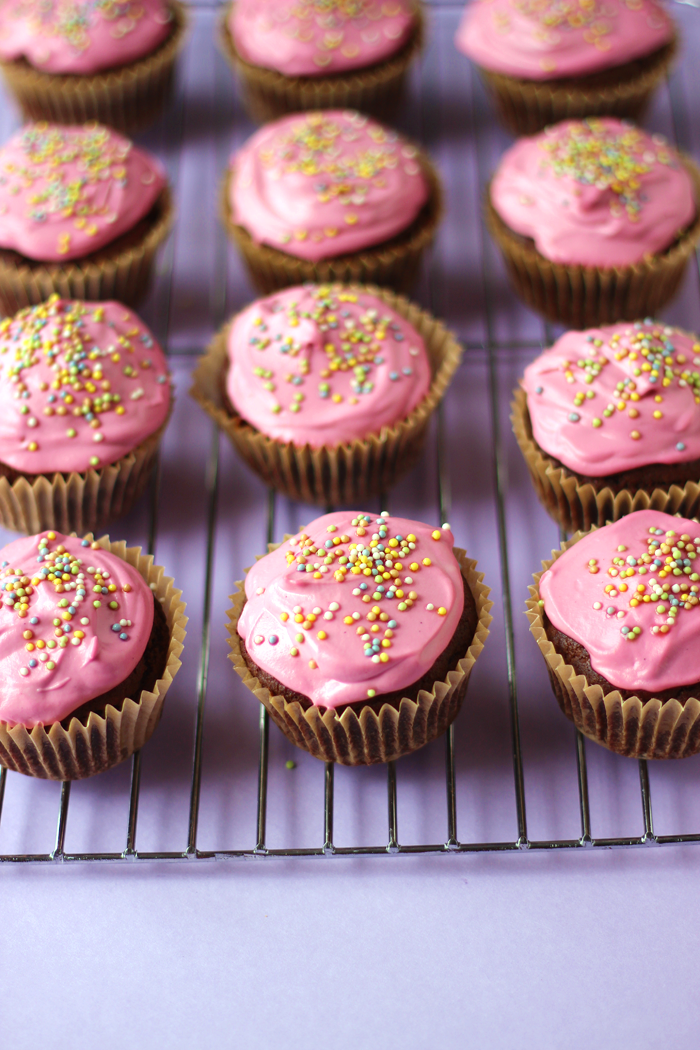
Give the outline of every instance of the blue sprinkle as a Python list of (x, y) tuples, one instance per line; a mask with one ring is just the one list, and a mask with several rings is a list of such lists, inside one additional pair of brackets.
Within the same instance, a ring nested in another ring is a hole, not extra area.
[(120, 633), (119, 637), (121, 641), (122, 640), (126, 640), (128, 639), (128, 635), (125, 633)]
[(399, 379), (399, 375), (397, 372), (393, 371), (388, 374), (390, 375), (389, 376), (390, 380), (395, 381)]
[(29, 619), (30, 624), (35, 625), (39, 623), (39, 621), (37, 617), (33, 617)]
[(271, 634), (268, 638), (268, 640), (269, 644), (274, 646), (274, 645), (278, 644), (279, 639), (277, 635), (273, 634)]
[(613, 615), (615, 612), (616, 611), (614, 607), (608, 607), (606, 611), (608, 614), (609, 615)]
[(388, 622), (388, 626), (391, 630), (392, 629), (397, 627), (397, 621), (396, 621), (392, 619)]
[(686, 446), (683, 442), (678, 442), (676, 445), (676, 449), (681, 452), (685, 450)]
[(580, 421), (580, 417), (579, 413), (571, 412), (568, 416), (569, 421), (573, 422), (577, 422)]
[(630, 629), (629, 627), (624, 626), (621, 628), (621, 632), (624, 636), (625, 635), (629, 633)]
[(538, 386), (536, 389), (536, 394), (542, 394), (543, 392), (543, 388), (542, 386)]
[(111, 629), (115, 632), (119, 632), (122, 626), (118, 623), (116, 623), (112, 625)]
[(81, 546), (85, 547), (89, 546), (89, 541), (85, 540), (82, 540), (81, 545)]
[(71, 605), (72, 606), (69, 606), (67, 611), (71, 614), (74, 615), (77, 611), (75, 607)]

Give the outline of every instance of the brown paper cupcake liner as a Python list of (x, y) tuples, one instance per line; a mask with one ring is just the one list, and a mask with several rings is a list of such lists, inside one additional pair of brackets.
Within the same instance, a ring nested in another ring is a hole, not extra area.
[(116, 300), (130, 306), (137, 305), (149, 290), (157, 249), (169, 234), (174, 220), (174, 210), (170, 190), (166, 185), (155, 205), (146, 232), (134, 241), (116, 250), (108, 245), (93, 255), (61, 263), (35, 262), (13, 252), (0, 252), (0, 307), (5, 315), (10, 316), (25, 307), (39, 304), (54, 294), (67, 299), (102, 300)]
[(489, 188), (486, 201), (486, 220), (489, 231), (501, 250), (508, 273), (516, 291), (526, 304), (551, 321), (579, 329), (656, 315), (677, 293), (690, 258), (700, 237), (700, 169), (690, 157), (681, 153), (681, 159), (693, 182), (698, 211), (692, 225), (682, 232), (676, 242), (665, 252), (647, 256), (640, 262), (633, 265), (608, 269), (553, 263), (540, 254), (531, 241), (516, 234), (504, 223), (491, 203)]
[(500, 74), (479, 67), (479, 71), (495, 103), (499, 118), (503, 125), (516, 136), (534, 134), (559, 121), (597, 116), (610, 116), (637, 121), (645, 109), (652, 95), (666, 76), (677, 51), (677, 37), (649, 56), (620, 68), (619, 75), (612, 69), (593, 76), (581, 78), (581, 84), (575, 80), (538, 82)]
[(429, 184), (429, 199), (419, 215), (407, 230), (388, 241), (357, 252), (315, 262), (298, 258), (271, 246), (256, 243), (246, 229), (233, 221), (229, 199), (229, 190), (232, 171), (228, 172), (222, 186), (221, 199), (221, 216), (224, 227), (242, 255), (251, 279), (258, 290), (265, 295), (288, 286), (310, 282), (322, 284), (333, 283), (375, 284), (390, 287), (399, 292), (409, 291), (417, 278), (422, 255), (432, 242), (443, 211), (442, 192), (438, 174), (425, 153), (419, 151), (418, 158)]
[(190, 393), (228, 436), (242, 458), (270, 486), (294, 500), (319, 505), (358, 504), (384, 493), (415, 464), (423, 449), (431, 416), (445, 392), (461, 360), (462, 349), (452, 334), (438, 321), (404, 298), (371, 286), (366, 290), (379, 297), (418, 330), (425, 341), (431, 365), (432, 381), (427, 395), (407, 418), (364, 439), (332, 447), (313, 448), (275, 440), (262, 433), (226, 407), (224, 381), (228, 361), (227, 340), (230, 322), (217, 335), (197, 365)]
[(218, 27), (219, 48), (242, 80), (244, 104), (251, 118), (260, 124), (293, 112), (322, 109), (352, 109), (385, 119), (394, 115), (400, 102), (408, 69), (422, 47), (424, 36), (424, 18), (421, 4), (415, 6), (416, 22), (414, 31), (399, 52), (377, 65), (344, 73), (318, 77), (293, 77), (249, 63), (238, 54), (228, 26), (234, 5), (230, 4), (223, 10)]
[(9, 89), (17, 100), (27, 121), (46, 121), (63, 124), (79, 124), (93, 120), (132, 135), (150, 125), (163, 109), (171, 89), (175, 62), (186, 38), (187, 20), (185, 7), (177, 0), (170, 0), (169, 4), (173, 17), (173, 32), (155, 52), (124, 67), (90, 75), (44, 73), (22, 60), (0, 63), (0, 68)]
[(551, 459), (537, 444), (533, 437), (529, 418), (525, 391), (518, 387), (514, 394), (511, 419), (515, 436), (526, 463), (538, 498), (553, 519), (566, 531), (588, 530), (593, 526), (601, 526), (638, 510), (648, 509), (692, 518), (700, 514), (700, 484), (690, 481), (683, 486), (674, 484), (665, 489), (657, 486), (651, 494), (643, 490), (613, 492), (608, 486), (598, 491), (589, 483), (583, 484), (563, 466), (554, 465)]
[(577, 674), (574, 668), (566, 662), (547, 638), (540, 605), (539, 582), (542, 575), (568, 548), (580, 540), (586, 533), (578, 532), (573, 538), (562, 544), (560, 550), (552, 552), (552, 559), (543, 563), (542, 571), (534, 575), (535, 584), (529, 587), (530, 597), (526, 604), (526, 611), (532, 633), (546, 662), (552, 687), (562, 711), (585, 736), (618, 754), (636, 758), (659, 759), (688, 757), (700, 751), (700, 699), (691, 698), (681, 704), (676, 698), (663, 701), (653, 698), (644, 702), (635, 695), (623, 700), (618, 689), (604, 694), (601, 685), (590, 685), (584, 675)]
[[(305, 710), (297, 701), (289, 702), (281, 695), (273, 696), (250, 672), (241, 651), (237, 624), (246, 600), (242, 582), (237, 582), (238, 592), (230, 597), (234, 606), (228, 611), (229, 657), (243, 682), (266, 708), (273, 720), (291, 742), (319, 759), (353, 766), (392, 761), (417, 750), (443, 733), (458, 715), (473, 667), (484, 646), (491, 620), (489, 590), (483, 583), (483, 574), (476, 571), (476, 562), (467, 558), (464, 550), (453, 548), (464, 578), (476, 602), (478, 620), (473, 639), (465, 655), (447, 675), (445, 681), (436, 681), (431, 691), (420, 690), (416, 701), (403, 697), (398, 709), (384, 703), (377, 715), (371, 707), (362, 708), (359, 715), (348, 706), (339, 717), (335, 710), (312, 706)], [(268, 550), (273, 551), (279, 545), (271, 543)]]
[(137, 569), (149, 585), (163, 609), (170, 634), (166, 665), (161, 678), (156, 682), (152, 691), (142, 690), (139, 697), (125, 699), (119, 709), (107, 704), (104, 715), (93, 711), (83, 720), (73, 716), (66, 730), (60, 722), (31, 728), (12, 726), (0, 720), (0, 766), (38, 778), (56, 780), (78, 780), (103, 772), (122, 762), (145, 744), (153, 733), (161, 716), (165, 696), (180, 666), (187, 620), (180, 590), (175, 589), (173, 579), (164, 575), (164, 568), (153, 564), (153, 556), (142, 554), (139, 547), (127, 548), (125, 542), (110, 542), (109, 537), (105, 536), (98, 540), (99, 545)]

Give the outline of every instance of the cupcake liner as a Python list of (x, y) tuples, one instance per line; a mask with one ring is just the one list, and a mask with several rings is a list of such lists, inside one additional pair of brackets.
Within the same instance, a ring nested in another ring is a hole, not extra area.
[(293, 77), (249, 63), (238, 54), (228, 27), (234, 4), (227, 5), (220, 18), (218, 29), (218, 41), (221, 51), (241, 79), (246, 110), (254, 121), (263, 123), (293, 112), (322, 109), (352, 109), (382, 118), (391, 117), (396, 111), (400, 102), (408, 69), (422, 48), (425, 28), (422, 7), (417, 3), (415, 7), (416, 23), (410, 38), (399, 51), (382, 62), (370, 67), (327, 76)]
[(604, 695), (601, 686), (588, 684), (587, 679), (566, 662), (546, 636), (539, 597), (539, 582), (542, 575), (567, 549), (586, 534), (579, 531), (573, 538), (562, 544), (560, 550), (552, 552), (552, 559), (543, 563), (542, 571), (534, 575), (535, 584), (529, 587), (530, 597), (526, 604), (526, 611), (532, 633), (546, 662), (553, 690), (563, 712), (585, 736), (618, 754), (636, 758), (659, 759), (688, 757), (700, 751), (700, 699), (690, 698), (683, 704), (674, 698), (663, 702), (653, 698), (645, 702), (635, 696), (623, 700), (619, 690), (614, 690)]
[(564, 120), (598, 116), (613, 116), (636, 121), (645, 109), (652, 95), (666, 76), (677, 52), (678, 41), (675, 37), (672, 41), (652, 54), (629, 64), (630, 70), (626, 73), (621, 69), (618, 76), (613, 68), (592, 76), (563, 81), (533, 81), (501, 74), (479, 67), (479, 72), (494, 100), (501, 123), (516, 136), (535, 134), (547, 126)]
[(54, 294), (66, 299), (99, 300), (116, 300), (130, 306), (137, 305), (147, 292), (151, 281), (156, 251), (170, 232), (174, 219), (174, 208), (170, 191), (166, 185), (154, 206), (153, 218), (146, 233), (134, 243), (110, 252), (110, 244), (91, 256), (62, 263), (36, 262), (10, 252), (0, 252), (0, 307), (5, 315), (10, 316), (25, 307), (39, 304)]
[(417, 329), (425, 341), (432, 368), (432, 383), (426, 396), (407, 418), (366, 438), (333, 447), (313, 448), (275, 440), (260, 432), (226, 407), (224, 381), (228, 361), (227, 340), (231, 321), (217, 335), (197, 365), (190, 393), (228, 436), (243, 459), (271, 487), (298, 501), (320, 505), (359, 504), (388, 490), (418, 459), (422, 451), (431, 417), (460, 362), (462, 350), (453, 335), (439, 322), (410, 302), (385, 290), (371, 287), (366, 290), (377, 296)]
[[(483, 583), (483, 574), (476, 571), (476, 562), (468, 558), (463, 550), (455, 547), (454, 552), (459, 562), (463, 576), (476, 602), (478, 621), (473, 639), (465, 655), (447, 675), (445, 681), (436, 681), (431, 691), (420, 690), (416, 701), (403, 697), (398, 709), (384, 703), (377, 715), (369, 706), (362, 709), (359, 715), (351, 708), (346, 708), (340, 717), (335, 710), (312, 706), (306, 710), (297, 702), (289, 702), (279, 695), (273, 696), (250, 672), (241, 651), (237, 625), (245, 600), (242, 581), (237, 582), (238, 592), (230, 597), (234, 606), (228, 611), (229, 657), (243, 682), (266, 708), (273, 720), (291, 742), (319, 759), (354, 766), (393, 761), (420, 748), (444, 732), (457, 716), (466, 692), (470, 674), (488, 636), (492, 603), (488, 598), (489, 590)], [(273, 551), (278, 545), (271, 544), (268, 550)]]
[[(501, 250), (508, 273), (516, 291), (526, 304), (551, 321), (580, 329), (656, 315), (678, 291), (688, 262), (700, 237), (700, 209), (693, 222), (667, 251), (652, 255), (633, 265), (608, 269), (553, 263), (540, 254), (532, 242), (513, 232), (502, 220), (491, 202), (489, 188), (486, 201), (486, 220), (489, 231)], [(681, 153), (681, 160), (693, 182), (695, 198), (700, 208), (700, 169), (690, 157)]]
[(9, 89), (16, 98), (26, 121), (46, 121), (62, 124), (79, 124), (94, 120), (131, 135), (145, 128), (155, 120), (164, 106), (171, 89), (175, 62), (186, 38), (187, 18), (185, 7), (177, 0), (168, 0), (173, 17), (173, 32), (156, 51), (123, 67), (90, 75), (45, 73), (36, 69), (24, 59), (0, 63), (0, 68)]
[(566, 531), (587, 530), (594, 526), (601, 526), (638, 510), (648, 509), (692, 518), (700, 514), (700, 484), (690, 481), (682, 487), (674, 483), (666, 489), (657, 486), (651, 494), (641, 490), (633, 491), (626, 489), (614, 493), (608, 486), (598, 491), (589, 483), (581, 484), (578, 479), (563, 466), (554, 465), (551, 458), (539, 447), (533, 438), (525, 391), (518, 387), (514, 394), (511, 419), (515, 436), (526, 463), (538, 498), (552, 518)]
[(61, 722), (30, 728), (10, 725), (0, 720), (0, 764), (8, 769), (43, 779), (60, 780), (78, 780), (109, 769), (125, 760), (147, 742), (157, 725), (161, 715), (165, 696), (181, 664), (180, 657), (186, 632), (185, 604), (181, 599), (181, 591), (175, 589), (173, 579), (164, 575), (164, 567), (153, 565), (153, 556), (142, 554), (140, 547), (127, 548), (125, 541), (112, 542), (105, 536), (97, 541), (99, 545), (137, 569), (149, 585), (162, 606), (170, 633), (170, 638), (165, 669), (151, 691), (142, 690), (138, 699), (126, 698), (119, 710), (108, 704), (104, 716), (92, 711), (84, 721), (76, 717), (71, 718), (66, 730)]
[(315, 262), (298, 258), (266, 244), (257, 244), (245, 228), (233, 222), (229, 198), (229, 191), (232, 169), (228, 173), (222, 185), (221, 202), (221, 216), (224, 227), (242, 255), (252, 281), (260, 293), (267, 294), (282, 288), (308, 282), (323, 284), (339, 282), (388, 286), (399, 292), (408, 291), (416, 281), (423, 252), (431, 244), (443, 210), (442, 192), (438, 174), (425, 153), (419, 149), (418, 158), (429, 184), (429, 199), (419, 215), (407, 229), (390, 240), (357, 252)]

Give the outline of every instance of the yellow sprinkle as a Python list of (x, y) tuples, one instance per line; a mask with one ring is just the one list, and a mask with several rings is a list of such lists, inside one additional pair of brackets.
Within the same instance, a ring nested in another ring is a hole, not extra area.
[(437, 611), (439, 616), (443, 616), (447, 614), (447, 609), (444, 607), (439, 607)]

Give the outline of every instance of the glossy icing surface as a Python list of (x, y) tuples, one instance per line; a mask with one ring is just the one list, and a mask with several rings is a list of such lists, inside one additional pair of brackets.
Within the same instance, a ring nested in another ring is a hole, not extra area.
[(257, 243), (265, 243), (300, 258), (313, 261), (353, 253), (392, 238), (410, 226), (428, 199), (429, 189), (418, 158), (418, 150), (393, 131), (356, 112), (328, 110), (289, 116), (269, 123), (256, 132), (232, 159), (234, 170), (230, 185), (230, 202), (234, 221), (243, 226)]
[(491, 184), (491, 202), (502, 219), (514, 232), (533, 239), (540, 254), (553, 262), (607, 268), (630, 265), (669, 247), (681, 231), (694, 221), (696, 209), (692, 182), (678, 155), (661, 135), (653, 135), (613, 118), (561, 122), (535, 136), (519, 139), (503, 156)]
[(457, 47), (485, 69), (519, 78), (542, 81), (580, 76), (619, 66), (660, 49), (673, 38), (673, 23), (663, 7), (654, 0), (473, 0), (466, 8), (456, 38)]
[(239, 54), (250, 63), (275, 70), (287, 76), (322, 76), (372, 66), (395, 54), (407, 41), (415, 21), (410, 0), (237, 0), (229, 21), (229, 27)]
[(116, 302), (96, 303), (61, 300), (54, 296), (45, 303), (22, 311), (0, 322), (0, 462), (28, 474), (83, 472), (111, 464), (133, 450), (167, 419), (171, 394), (164, 354), (147, 327), (131, 310)]
[(333, 446), (365, 437), (406, 417), (426, 395), (432, 374), (423, 339), (413, 327), (383, 301), (369, 293), (345, 288), (308, 285), (285, 290), (253, 303), (236, 318), (230, 330), (228, 346), (230, 364), (226, 383), (229, 399), (240, 415), (256, 428), (276, 440), (315, 447)]
[(0, 247), (14, 250), (31, 259), (49, 262), (65, 261), (83, 257), (100, 249), (131, 229), (150, 211), (166, 183), (165, 174), (158, 161), (116, 132), (96, 124), (66, 126), (37, 123), (25, 126), (0, 148)]
[(526, 368), (523, 381), (534, 437), (540, 447), (579, 475), (599, 477), (656, 463), (678, 463), (700, 458), (700, 339), (659, 322), (647, 321), (567, 333)]
[(87, 75), (123, 66), (149, 54), (157, 48), (171, 32), (172, 16), (164, 0), (4, 0), (0, 10), (0, 60), (9, 61), (24, 58), (39, 71), (54, 74), (74, 74)]
[(289, 688), (303, 694), (317, 706), (332, 708), (407, 687), (425, 674), (450, 642), (463, 611), (464, 597), (461, 570), (452, 550), (454, 541), (448, 527), (438, 529), (406, 519), (349, 512), (338, 512), (321, 516), (254, 565), (244, 581), (247, 600), (237, 627), (254, 662)]
[(143, 655), (153, 626), (154, 612), (152, 592), (137, 570), (96, 544), (52, 532), (43, 532), (38, 535), (17, 539), (0, 550), (0, 662), (3, 686), (0, 696), (0, 720), (29, 727), (60, 721), (85, 702), (103, 694), (127, 678)]
[(558, 558), (540, 579), (540, 594), (548, 618), (557, 629), (576, 640), (589, 651), (592, 667), (614, 686), (630, 690), (662, 691), (700, 682), (700, 560), (700, 524), (648, 509), (630, 514), (615, 523), (587, 534)]

